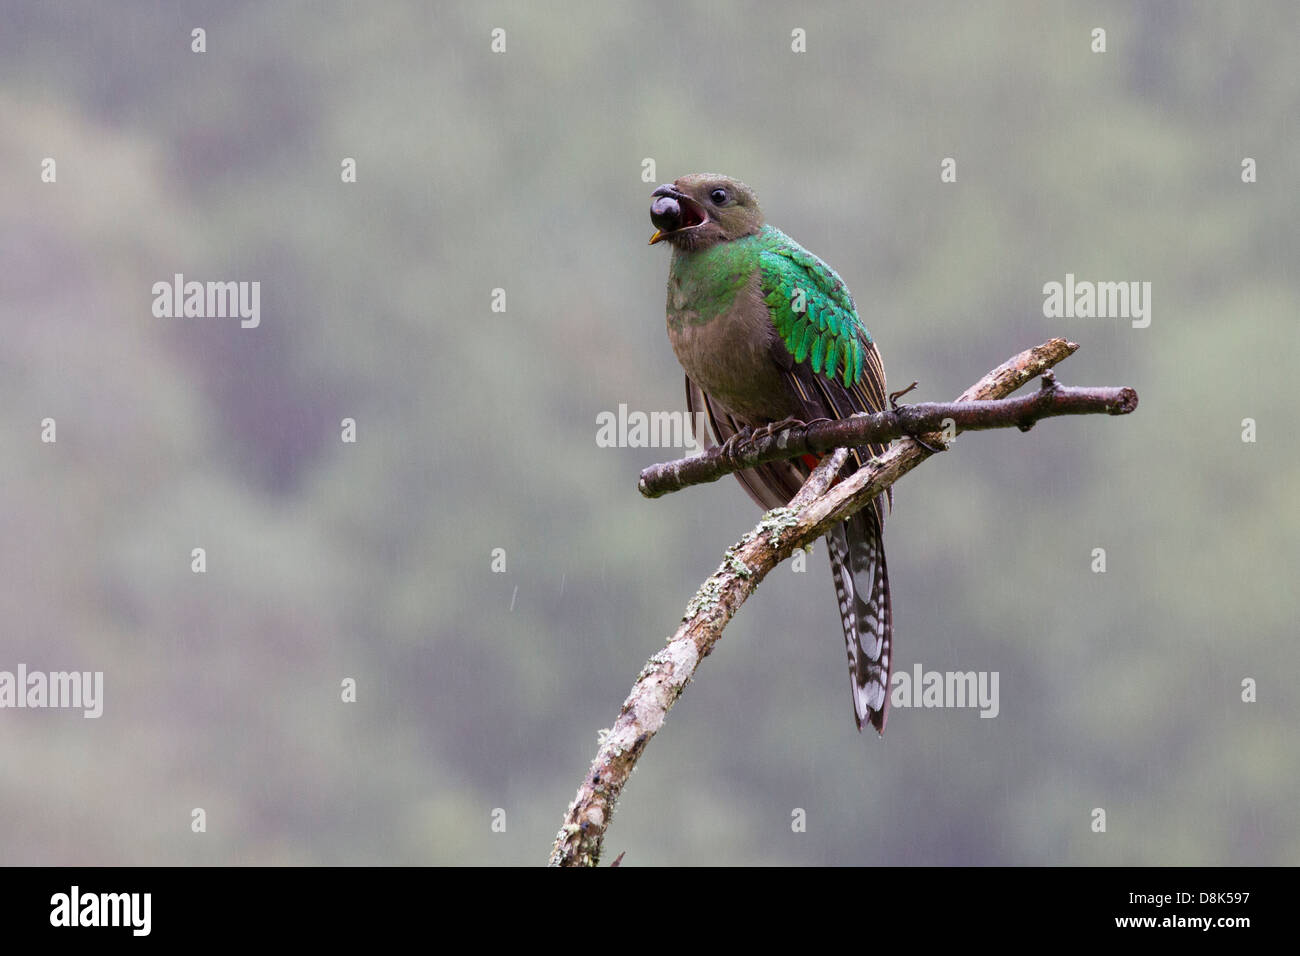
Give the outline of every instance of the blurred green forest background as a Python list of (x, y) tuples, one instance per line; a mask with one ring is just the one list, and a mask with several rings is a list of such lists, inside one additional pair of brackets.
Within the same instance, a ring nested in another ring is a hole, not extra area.
[[(1001, 711), (894, 709), (885, 739), (855, 732), (834, 593), (821, 545), (802, 574), (782, 566), (744, 608), (640, 762), (605, 845), (629, 864), (1294, 864), (1300, 861), (1296, 603), (1300, 470), (1294, 426), (1300, 149), (1300, 9), (1293, 3), (602, 3), (4, 3), (0, 32), (0, 617), (0, 668), (104, 670), (105, 714), (0, 710), (0, 862), (11, 864), (538, 864), (635, 674), (676, 625), (687, 599), (759, 514), (733, 480), (648, 502), (635, 491), (638, 470), (673, 451), (596, 446), (600, 411), (681, 409), (683, 378), (664, 334), (665, 249), (647, 247), (649, 191), (688, 171), (724, 171), (751, 184), (772, 221), (830, 262), (849, 283), (896, 387), (921, 380), (910, 400), (947, 400), (1011, 354), (1060, 334), (1083, 345), (1058, 371), (1066, 384), (1135, 385), (1142, 405), (1133, 417), (1050, 420), (1031, 431), (972, 434), (901, 482), (886, 534), (896, 613), (896, 668), (999, 671)], [(154, 318), (151, 286), (181, 271), (188, 279), (261, 281), (261, 327), (226, 319)], [(1152, 321), (1043, 318), (1043, 286), (1065, 278), (1152, 282)], [(356, 157), (358, 183), (339, 182), (342, 158)], [(44, 417), (58, 420), (57, 444), (38, 440)], [(57, 185), (39, 181), (44, 157), (57, 159)], [(957, 183), (940, 183), (942, 158), (957, 159)], [(342, 418), (357, 419), (358, 442), (340, 442)], [(207, 548), (207, 574), (190, 573), (195, 546)], [(357, 679), (357, 703), (340, 702), (342, 678)], [(192, 28), (206, 29), (207, 53), (190, 52)], [(1258, 680), (1258, 703), (1241, 702), (1243, 679)], [(206, 809), (207, 833), (190, 832), (193, 807)], [(1242, 158), (1258, 162), (1258, 183), (1242, 183)], [(1094, 807), (1107, 810), (1107, 833), (1090, 831)], [(507, 312), (490, 311), (492, 289), (506, 289)], [(791, 52), (792, 29), (806, 30), (807, 53)], [(1106, 29), (1106, 53), (1091, 52), (1093, 27)]]

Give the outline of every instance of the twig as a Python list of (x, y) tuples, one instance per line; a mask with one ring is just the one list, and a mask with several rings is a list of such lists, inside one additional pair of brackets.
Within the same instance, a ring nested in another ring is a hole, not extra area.
[[(803, 547), (870, 502), (933, 452), (907, 437), (836, 485), (825, 487), (838, 471), (830, 456), (814, 470), (808, 495), (802, 489), (790, 506), (767, 512), (759, 524), (725, 553), (724, 561), (688, 604), (681, 626), (642, 669), (611, 730), (602, 732), (598, 752), (569, 807), (553, 847), (550, 863), (558, 866), (597, 865), (614, 807), (637, 761), (651, 737), (661, 729), (668, 713), (701, 662), (712, 650), (728, 622), (766, 574), (798, 548)], [(1072, 354), (1079, 346), (1056, 338), (1014, 357), (989, 373), (957, 399), (961, 403), (1000, 399)], [(1136, 393), (1132, 393), (1128, 411), (1136, 406)], [(1013, 426), (1031, 418), (1006, 421)]]

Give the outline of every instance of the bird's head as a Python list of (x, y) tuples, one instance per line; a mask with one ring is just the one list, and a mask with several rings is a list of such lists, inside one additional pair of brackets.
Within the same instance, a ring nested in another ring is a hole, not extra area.
[(763, 227), (764, 219), (753, 191), (743, 183), (730, 177), (714, 174), (690, 174), (657, 188), (652, 194), (651, 219), (657, 230), (650, 240), (650, 245), (665, 240), (683, 251), (697, 250), (757, 233)]

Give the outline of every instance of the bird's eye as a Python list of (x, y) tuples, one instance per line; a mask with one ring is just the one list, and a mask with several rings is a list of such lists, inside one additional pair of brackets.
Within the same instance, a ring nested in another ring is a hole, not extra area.
[(710, 192), (710, 198), (713, 204), (717, 205), (721, 205), (725, 203), (728, 197), (727, 190), (720, 188), (716, 188)]

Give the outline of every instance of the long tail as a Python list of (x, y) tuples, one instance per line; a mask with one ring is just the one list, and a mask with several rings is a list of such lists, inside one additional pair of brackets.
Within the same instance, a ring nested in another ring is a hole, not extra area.
[(870, 509), (866, 509), (831, 530), (826, 537), (845, 640), (852, 683), (854, 714), (859, 731), (867, 721), (882, 735), (886, 724), (892, 657), (892, 614), (887, 569), (879, 517)]

